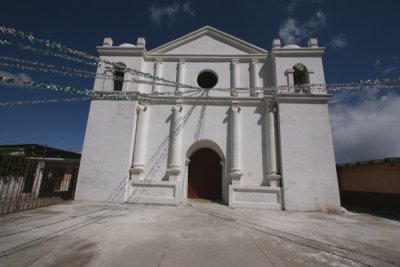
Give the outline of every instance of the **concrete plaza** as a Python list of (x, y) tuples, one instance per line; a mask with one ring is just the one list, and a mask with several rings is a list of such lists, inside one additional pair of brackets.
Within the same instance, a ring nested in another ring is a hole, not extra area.
[(0, 216), (0, 266), (180, 266), (400, 266), (400, 222), (364, 214), (346, 212), (341, 214), (332, 214), (313, 212), (268, 211), (253, 209), (233, 209), (220, 204), (203, 201), (187, 202), (179, 207), (143, 205), (78, 202), (71, 204), (51, 206)]

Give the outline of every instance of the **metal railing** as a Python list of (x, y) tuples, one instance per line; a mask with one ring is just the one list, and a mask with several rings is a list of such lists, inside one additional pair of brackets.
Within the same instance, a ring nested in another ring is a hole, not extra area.
[(33, 159), (17, 156), (0, 157), (0, 215), (2, 214), (55, 204), (69, 202), (74, 199), (75, 190), (79, 168), (80, 160), (61, 160), (39, 159)]

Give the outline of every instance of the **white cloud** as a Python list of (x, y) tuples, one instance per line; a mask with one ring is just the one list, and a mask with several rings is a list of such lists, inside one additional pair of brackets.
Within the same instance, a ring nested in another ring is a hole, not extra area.
[(363, 160), (378, 159), (389, 157), (400, 157), (400, 143), (398, 139), (400, 135), (400, 95), (394, 91), (386, 90), (383, 94), (380, 88), (367, 91), (356, 91), (333, 96), (340, 99), (331, 103), (330, 108), (331, 120), (336, 160), (339, 163), (351, 162)]
[(150, 17), (151, 21), (156, 24), (161, 25), (164, 19), (165, 20), (169, 22), (174, 22), (177, 17), (181, 15), (187, 15), (194, 16), (194, 12), (191, 8), (191, 3), (189, 2), (188, 2), (181, 3), (173, 3), (164, 7), (152, 5), (149, 9)]
[(336, 36), (329, 42), (327, 46), (332, 49), (334, 49), (338, 50), (343, 48), (347, 46), (347, 40), (344, 34), (342, 33), (340, 33), (340, 34)]
[(185, 13), (189, 14), (193, 16), (194, 15), (194, 11), (191, 8), (191, 4), (190, 2), (186, 2), (182, 4), (182, 11)]
[(382, 74), (385, 75), (387, 75), (398, 69), (395, 67), (384, 67), (380, 58), (381, 57), (377, 57), (374, 63), (375, 68)]
[(292, 18), (287, 18), (281, 25), (279, 31), (279, 35), (285, 44), (296, 44), (303, 40), (303, 39), (308, 38), (319, 31), (319, 29), (325, 25), (327, 20), (325, 15), (322, 11), (318, 11), (315, 15), (310, 18), (306, 23), (300, 24), (296, 19)]

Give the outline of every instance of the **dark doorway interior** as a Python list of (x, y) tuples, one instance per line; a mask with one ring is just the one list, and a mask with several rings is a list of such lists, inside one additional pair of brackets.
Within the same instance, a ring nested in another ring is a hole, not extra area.
[(199, 198), (211, 200), (221, 200), (222, 196), (222, 167), (220, 163), (221, 160), (218, 154), (214, 151), (210, 149), (206, 148), (202, 148), (195, 152), (190, 158), (189, 170), (188, 175), (188, 198)]

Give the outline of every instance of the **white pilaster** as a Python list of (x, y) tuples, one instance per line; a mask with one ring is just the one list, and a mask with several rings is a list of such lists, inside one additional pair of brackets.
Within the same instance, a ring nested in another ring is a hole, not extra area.
[(181, 102), (178, 102), (173, 106), (172, 111), (170, 123), (169, 141), (168, 162), (168, 167), (166, 173), (166, 178), (170, 181), (174, 181), (178, 180), (181, 169), (181, 161), (182, 139), (182, 130), (179, 124), (181, 120), (182, 116), (181, 117), (182, 111), (182, 106)]
[(130, 171), (131, 175), (131, 180), (142, 180), (143, 178), (141, 174), (143, 173), (145, 166), (147, 140), (147, 136), (148, 122), (149, 112), (147, 104), (143, 104), (138, 106), (137, 110), (138, 114), (136, 132), (135, 144), (134, 149), (134, 154), (132, 167)]
[[(184, 84), (185, 82), (185, 73), (186, 67), (185, 60), (181, 59), (180, 59), (177, 66), (177, 82), (180, 84)], [(177, 86), (176, 89), (177, 92), (183, 92), (184, 89)]]
[(275, 187), (279, 186), (280, 175), (278, 175), (277, 166), (276, 138), (275, 119), (276, 108), (274, 103), (267, 103), (265, 107), (265, 128), (266, 158), (266, 164), (267, 170), (264, 179), (263, 185), (268, 185)]
[(231, 73), (230, 71), (231, 77), (231, 96), (238, 96), (238, 92), (234, 89), (239, 87), (239, 74), (238, 65), (238, 61), (237, 59), (233, 59), (231, 63), (231, 69), (230, 67)]
[(314, 92), (318, 93), (322, 88), (319, 88), (315, 86), (315, 71), (313, 69), (309, 69), (307, 70), (308, 80), (308, 85), (304, 85), (304, 93), (314, 93)]
[(188, 173), (189, 169), (190, 159), (187, 158), (185, 161), (184, 178), (182, 184), (183, 187), (181, 191), (182, 193), (181, 200), (183, 200), (187, 199), (188, 191)]
[(251, 75), (250, 84), (251, 89), (250, 94), (252, 96), (258, 96), (258, 92), (257, 92), (256, 88), (259, 87), (258, 70), (258, 60), (256, 59), (252, 59), (250, 67), (250, 71)]
[(239, 104), (237, 101), (233, 101), (230, 111), (230, 122), (231, 152), (231, 159), (230, 170), (229, 175), (231, 179), (231, 183), (235, 185), (240, 184), (240, 179), (242, 175), (241, 168), (241, 163), (240, 159), (241, 153), (241, 147), (240, 124), (240, 120), (239, 116), (240, 110)]
[(309, 84), (315, 84), (315, 73), (314, 69), (308, 69), (307, 71), (309, 80)]
[(125, 72), (124, 75), (123, 80), (124, 78), (123, 84), (122, 91), (131, 91), (132, 83), (127, 81), (130, 81), (132, 77), (131, 73), (127, 72)]
[(289, 87), (288, 91), (290, 91), (288, 92), (294, 91), (294, 69), (287, 69), (285, 72), (285, 73), (287, 77), (287, 84)]
[(112, 71), (111, 70), (108, 70), (104, 71), (104, 76), (103, 80), (102, 91), (113, 91), (114, 89), (114, 76)]
[[(157, 58), (154, 64), (154, 76), (157, 77), (161, 77), (162, 75), (162, 62), (160, 58)], [(155, 84), (160, 82), (159, 81), (155, 79), (154, 80), (153, 82), (152, 93), (159, 93), (160, 91), (160, 86)]]

